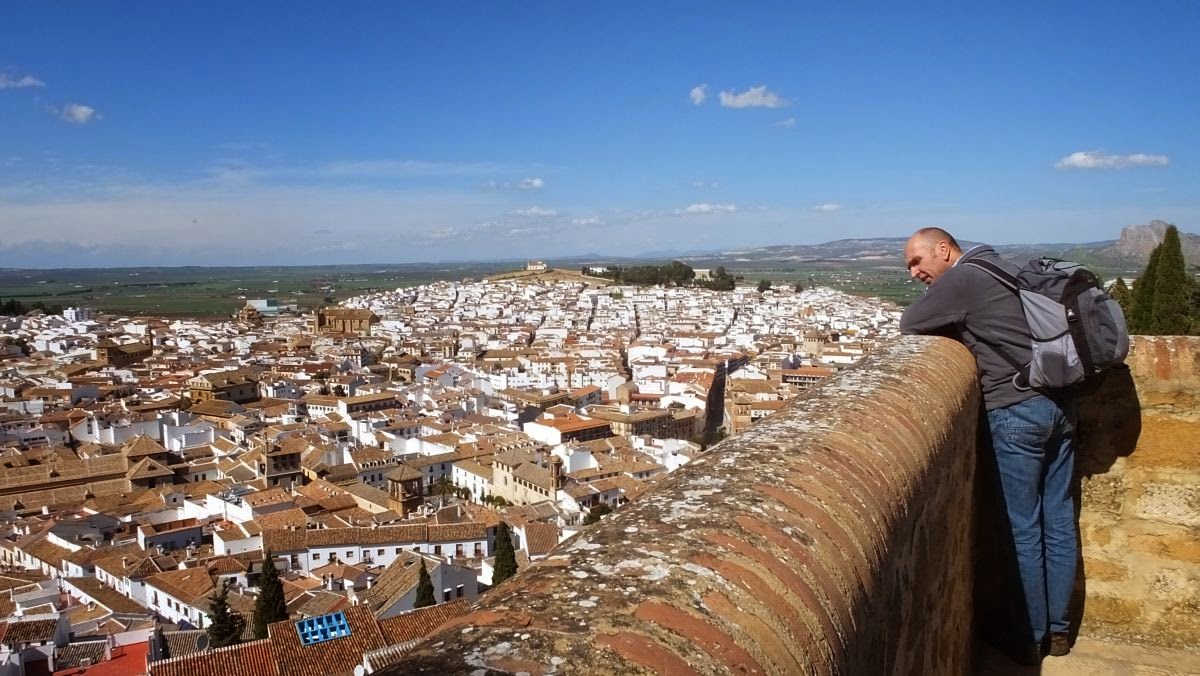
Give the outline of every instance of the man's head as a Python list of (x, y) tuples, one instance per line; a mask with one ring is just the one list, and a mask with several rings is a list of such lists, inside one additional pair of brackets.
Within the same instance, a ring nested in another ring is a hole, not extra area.
[(927, 227), (919, 230), (911, 236), (906, 245), (904, 254), (907, 268), (911, 276), (927, 285), (932, 283), (953, 266), (962, 253), (961, 249), (955, 238), (943, 229), (935, 227)]

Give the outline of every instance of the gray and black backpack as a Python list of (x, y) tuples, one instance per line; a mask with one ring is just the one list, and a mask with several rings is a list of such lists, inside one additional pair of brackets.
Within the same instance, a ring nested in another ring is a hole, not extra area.
[[(970, 259), (963, 262), (984, 270), (1017, 295), (1028, 323), (1031, 336), (1032, 358), (1029, 364), (1013, 364), (1019, 371), (1013, 383), (1020, 389), (1060, 389), (1080, 384), (1090, 377), (1124, 361), (1129, 349), (1129, 337), (1124, 316), (1119, 304), (1102, 289), (1095, 275), (1079, 264), (1048, 258), (1031, 259), (1016, 276), (987, 260)], [(1000, 352), (1011, 364), (1014, 359)]]

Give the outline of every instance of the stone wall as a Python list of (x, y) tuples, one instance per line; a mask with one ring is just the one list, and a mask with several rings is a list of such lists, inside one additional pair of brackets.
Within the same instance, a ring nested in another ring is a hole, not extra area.
[(1166, 337), (1135, 337), (1128, 362), (1129, 372), (1114, 372), (1095, 394), (1081, 401), (1080, 448), (1076, 469), (1081, 475), (1081, 526), (1083, 566), (1077, 588), (1083, 620), (1082, 634), (1200, 651), (1200, 338)]
[(383, 673), (585, 673), (961, 674), (970, 672), (974, 452), (979, 402), (973, 358), (961, 345), (945, 339), (905, 338), (869, 357), (862, 365), (809, 392), (808, 396), (672, 474), (640, 499), (560, 546), (552, 555), (488, 593), (472, 612), (439, 628), (402, 663)]

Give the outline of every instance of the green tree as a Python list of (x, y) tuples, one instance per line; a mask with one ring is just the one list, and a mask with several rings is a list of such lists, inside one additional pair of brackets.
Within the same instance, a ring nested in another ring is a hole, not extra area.
[(1122, 277), (1118, 277), (1111, 286), (1108, 292), (1111, 297), (1118, 302), (1127, 318), (1131, 316), (1133, 299), (1132, 291)]
[(1152, 313), (1158, 265), (1162, 249), (1161, 244), (1152, 251), (1146, 268), (1140, 277), (1135, 280), (1132, 291), (1133, 299), (1132, 316), (1127, 322), (1130, 332), (1136, 334), (1143, 334), (1151, 331), (1152, 319)]
[(1157, 247), (1161, 250), (1154, 282), (1153, 299), (1150, 312), (1151, 318), (1149, 328), (1154, 335), (1187, 335), (1190, 325), (1191, 281), (1188, 277), (1177, 228), (1172, 225), (1167, 228), (1163, 242)]
[(423, 556), (420, 560), (419, 576), (417, 588), (416, 598), (414, 602), (414, 608), (421, 608), (431, 606), (435, 604), (434, 591), (430, 576), (427, 570)]
[(612, 512), (612, 507), (606, 503), (601, 503), (592, 507), (583, 521), (583, 525), (591, 525), (600, 521), (603, 516)]
[(345, 387), (341, 384), (336, 384), (332, 390), (333, 396), (340, 397), (346, 397), (347, 393)]
[(232, 612), (228, 603), (228, 594), (229, 582), (220, 583), (209, 598), (210, 612), (209, 611), (210, 624), (207, 630), (210, 647), (216, 648), (233, 645), (239, 642), (245, 623), (244, 618)]
[(772, 285), (771, 281), (767, 279), (761, 279), (757, 285), (757, 290), (761, 293), (771, 289)]
[(289, 619), (284, 592), (277, 567), (269, 549), (265, 554), (265, 558), (259, 581), (259, 593), (255, 602), (253, 622), (253, 632), (256, 639), (267, 638), (268, 634), (267, 628), (269, 624)]
[(494, 586), (515, 575), (517, 571), (515, 552), (512, 542), (510, 529), (506, 522), (502, 521), (497, 529), (496, 540), (495, 563), (491, 582)]
[(446, 476), (441, 476), (432, 484), (432, 493), (444, 499), (450, 495), (456, 493), (457, 486)]

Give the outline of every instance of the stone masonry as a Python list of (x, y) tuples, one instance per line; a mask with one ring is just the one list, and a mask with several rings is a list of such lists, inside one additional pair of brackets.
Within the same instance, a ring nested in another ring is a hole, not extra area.
[(552, 555), (493, 590), (469, 614), (444, 625), (390, 673), (785, 674), (964, 674), (970, 670), (972, 478), (979, 397), (973, 360), (963, 346), (942, 338), (904, 338), (772, 417), (678, 470), (643, 498), (563, 544)]
[(1081, 475), (1082, 505), (1080, 521), (1083, 569), (1077, 583), (1085, 635), (1200, 652), (1200, 338), (1138, 336), (1132, 345), (1128, 372), (1114, 372), (1096, 393), (1081, 402), (1081, 450), (1076, 469)]

